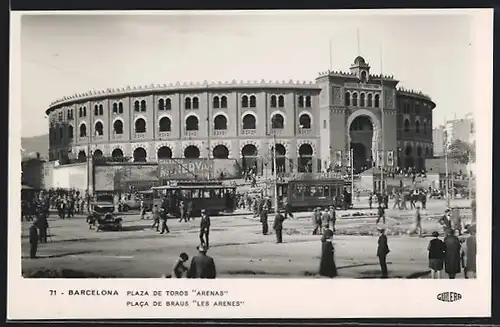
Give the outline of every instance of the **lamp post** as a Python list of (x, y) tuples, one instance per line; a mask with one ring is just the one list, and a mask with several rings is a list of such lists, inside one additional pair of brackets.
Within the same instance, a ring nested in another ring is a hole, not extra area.
[(445, 187), (446, 197), (447, 207), (451, 206), (450, 205), (449, 188), (449, 184), (448, 165), (448, 135), (446, 129), (444, 132), (444, 145), (445, 165), (445, 183), (446, 181)]

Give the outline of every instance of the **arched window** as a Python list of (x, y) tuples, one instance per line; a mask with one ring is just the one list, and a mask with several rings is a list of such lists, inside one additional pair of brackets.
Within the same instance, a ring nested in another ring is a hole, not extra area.
[(162, 111), (163, 110), (165, 109), (165, 100), (163, 99), (159, 99), (158, 102), (158, 110)]
[(215, 146), (213, 150), (213, 157), (216, 159), (227, 159), (229, 156), (229, 151), (227, 147), (223, 145), (219, 144), (220, 145)]
[(246, 114), (243, 118), (243, 129), (246, 130), (252, 130), (256, 129), (256, 119), (253, 115), (249, 114)]
[(123, 114), (123, 104), (124, 103), (120, 102), (118, 104), (118, 112), (119, 114)]
[(94, 116), (98, 116), (99, 114), (99, 108), (97, 104), (94, 106)]
[(242, 96), (241, 100), (241, 104), (243, 108), (247, 108), (248, 106), (248, 96), (244, 95), (245, 96)]
[(117, 148), (113, 150), (111, 156), (114, 158), (123, 158), (123, 151), (121, 149)]
[(113, 106), (113, 113), (116, 114), (118, 113), (118, 104), (115, 102), (114, 101), (112, 108)]
[(284, 106), (284, 96), (280, 95), (278, 98), (278, 107), (283, 108)]
[(299, 96), (298, 99), (298, 106), (299, 108), (303, 108), (304, 106), (304, 98), (303, 96)]
[(366, 94), (362, 93), (360, 95), (360, 105), (361, 107), (365, 107), (365, 95)]
[(190, 97), (186, 97), (185, 100), (185, 105), (184, 103), (185, 109), (191, 109), (191, 99)]
[(310, 108), (311, 106), (311, 96), (306, 96), (305, 101), (305, 106), (306, 108)]
[(353, 93), (352, 98), (352, 106), (356, 106), (354, 107), (358, 106), (358, 95), (357, 93)]
[(227, 108), (227, 98), (226, 96), (222, 96), (221, 99), (220, 107), (223, 108)]
[(197, 146), (191, 145), (187, 147), (186, 148), (184, 151), (184, 157), (187, 159), (195, 159), (200, 157), (200, 151)]
[(192, 108), (195, 109), (199, 109), (199, 101), (198, 97), (193, 97), (192, 102)]
[(93, 156), (95, 158), (101, 158), (103, 157), (103, 153), (100, 149), (96, 149), (95, 151), (94, 149)]
[(99, 121), (95, 123), (95, 134), (98, 136), (102, 136), (103, 134), (103, 124)]
[(347, 92), (345, 94), (345, 104), (346, 106), (350, 106), (350, 94), (351, 93)]
[(404, 132), (409, 132), (410, 130), (410, 121), (407, 119), (405, 119), (404, 122)]
[(78, 156), (78, 161), (81, 162), (85, 162), (86, 160), (86, 155), (85, 151), (81, 150), (83, 151), (79, 151)]
[(79, 117), (81, 118), (83, 114), (83, 109), (81, 106), (79, 109)]
[(142, 118), (140, 118), (135, 121), (135, 133), (145, 133), (146, 131), (146, 121)]
[(372, 107), (373, 104), (372, 99), (373, 101), (372, 94), (368, 94), (367, 99), (367, 105), (368, 107)]
[(277, 107), (277, 97), (274, 95), (272, 95), (270, 99), (270, 107), (275, 108)]
[(135, 149), (133, 153), (133, 161), (136, 162), (146, 162), (147, 160), (147, 154), (145, 149), (141, 147), (139, 147)]
[(142, 100), (140, 105), (141, 107), (141, 112), (145, 112), (147, 109), (147, 104), (145, 100)]
[(172, 151), (169, 147), (165, 146), (163, 146), (158, 149), (157, 154), (158, 159), (163, 159), (172, 158)]
[(427, 125), (425, 121), (423, 124), (423, 134), (427, 134)]
[(134, 111), (136, 112), (140, 112), (140, 103), (137, 99), (134, 103)]
[(309, 115), (307, 114), (302, 114), (299, 118), (299, 124), (300, 128), (305, 129), (310, 129), (311, 127), (311, 119)]
[(171, 130), (171, 121), (169, 117), (162, 117), (159, 122), (159, 131), (162, 132), (170, 132)]
[(120, 120), (116, 120), (113, 124), (113, 130), (114, 134), (118, 134), (119, 135), (123, 134), (123, 122)]
[(86, 110), (86, 106), (83, 106), (83, 117), (86, 117), (87, 115)]
[(284, 127), (284, 118), (281, 114), (277, 113), (278, 114), (274, 114), (271, 119), (273, 129), (283, 129)]
[(380, 97), (379, 94), (376, 94), (374, 98), (374, 107), (379, 108), (380, 105), (379, 102)]
[(250, 106), (251, 108), (255, 108), (256, 106), (256, 98), (253, 94), (251, 97), (250, 95)]
[(217, 130), (227, 130), (227, 118), (223, 115), (217, 115), (214, 119), (214, 129)]
[(99, 115), (102, 116), (104, 111), (103, 109), (103, 105), (101, 103), (99, 106)]
[(420, 125), (419, 121), (416, 121), (415, 124), (415, 131), (416, 133), (420, 133)]
[(69, 125), (68, 128), (68, 135), (69, 139), (73, 139), (74, 137), (74, 127), (71, 125)]
[(302, 144), (299, 148), (299, 160), (298, 171), (301, 172), (312, 172), (313, 149), (310, 144)]
[(80, 137), (86, 137), (87, 135), (87, 133), (86, 124), (81, 124), (80, 127)]
[(165, 101), (165, 110), (170, 110), (172, 109), (171, 100), (172, 99), (168, 98)]
[(197, 117), (193, 115), (191, 116), (189, 116), (186, 120), (186, 131), (198, 131), (199, 129), (199, 122)]
[(213, 108), (219, 108), (220, 106), (220, 100), (218, 96), (215, 96), (213, 99)]

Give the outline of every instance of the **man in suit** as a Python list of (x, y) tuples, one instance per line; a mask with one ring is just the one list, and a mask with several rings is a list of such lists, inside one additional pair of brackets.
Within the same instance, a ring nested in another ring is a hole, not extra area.
[(388, 272), (387, 265), (386, 261), (387, 255), (390, 251), (388, 245), (387, 237), (385, 234), (385, 229), (379, 229), (380, 235), (378, 239), (377, 256), (379, 258), (379, 262), (381, 269), (382, 274), (382, 278), (388, 278)]
[(262, 225), (262, 231), (263, 235), (267, 235), (268, 233), (268, 211), (267, 207), (264, 207), (260, 213), (260, 221)]
[(439, 222), (443, 227), (443, 229), (446, 236), (448, 233), (448, 231), (452, 230), (452, 229), (451, 210), (449, 208), (445, 210), (445, 214), (440, 218)]
[(216, 279), (216, 269), (214, 259), (206, 254), (209, 248), (203, 244), (197, 247), (199, 254), (192, 258), (190, 267), (188, 271), (187, 278)]
[(384, 224), (386, 223), (385, 215), (385, 211), (382, 203), (380, 202), (379, 201), (378, 210), (378, 218), (376, 222), (377, 225), (382, 218), (383, 225)]
[(29, 229), (30, 252), (30, 257), (31, 259), (35, 259), (38, 245), (38, 230), (34, 223), (32, 224)]
[(207, 214), (205, 209), (202, 209), (201, 212), (200, 228), (200, 232), (199, 237), (202, 245), (206, 246), (208, 249), (209, 245), (209, 232), (211, 223), (210, 218)]
[(274, 229), (276, 233), (277, 243), (282, 243), (282, 237), (283, 223), (286, 218), (282, 213), (281, 211), (277, 213), (274, 220), (273, 229)]

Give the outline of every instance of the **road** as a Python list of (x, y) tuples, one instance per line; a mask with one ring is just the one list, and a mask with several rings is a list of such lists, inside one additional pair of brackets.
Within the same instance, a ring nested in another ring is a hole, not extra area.
[[(137, 214), (124, 215), (124, 230), (120, 232), (98, 232), (89, 230), (84, 217), (61, 220), (53, 216), (49, 220), (51, 237), (48, 244), (39, 244), (38, 259), (29, 259), (28, 229), (29, 223), (23, 223), (22, 238), (22, 267), (24, 276), (43, 269), (68, 269), (79, 272), (90, 272), (103, 277), (119, 277), (136, 278), (157, 277), (170, 274), (173, 263), (181, 252), (186, 252), (190, 257), (197, 253), (196, 248), (199, 243), (198, 232), (199, 219), (186, 223), (179, 222), (175, 219), (169, 220), (170, 234), (162, 235), (151, 229), (152, 220), (141, 220)], [(311, 213), (297, 213), (294, 219), (285, 221), (284, 232), (284, 244), (275, 244), (275, 234), (263, 236), (258, 219), (249, 214), (212, 217), (209, 255), (213, 256), (216, 262), (219, 277), (226, 278), (258, 277), (265, 278), (315, 278), (318, 270), (321, 247), (319, 236), (312, 236)], [(443, 212), (444, 202), (439, 200), (430, 201), (423, 220), (424, 238), (406, 235), (412, 224), (413, 211), (388, 210), (386, 224), (391, 252), (387, 258), (391, 278), (426, 278), (428, 274), (427, 246), (430, 233), (441, 230), (436, 217)], [(337, 234), (334, 238), (336, 263), (339, 269), (339, 278), (379, 278), (378, 260), (376, 256), (377, 242), (376, 217), (369, 215), (376, 210), (359, 210), (365, 217), (353, 217), (342, 211), (338, 212)], [(464, 214), (470, 219), (470, 210), (464, 210)], [(466, 206), (468, 201), (456, 204)]]

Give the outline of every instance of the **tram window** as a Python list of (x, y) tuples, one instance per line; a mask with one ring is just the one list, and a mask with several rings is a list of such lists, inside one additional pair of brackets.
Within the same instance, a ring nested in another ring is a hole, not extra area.
[(326, 185), (325, 187), (324, 185), (324, 196), (326, 197), (330, 197), (330, 186)]
[(210, 190), (204, 190), (202, 191), (203, 193), (203, 198), (210, 198)]
[(313, 197), (317, 195), (317, 191), (315, 186), (311, 186), (310, 189), (310, 194), (309, 192), (310, 196), (312, 196)]
[(316, 196), (318, 197), (322, 197), (324, 196), (323, 187), (324, 186), (320, 186), (316, 187)]

